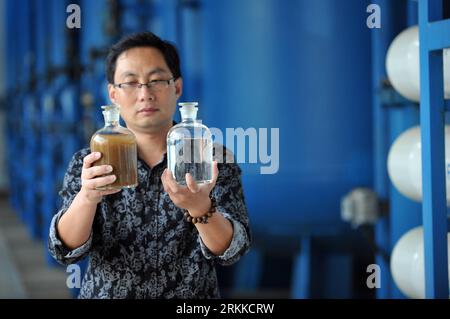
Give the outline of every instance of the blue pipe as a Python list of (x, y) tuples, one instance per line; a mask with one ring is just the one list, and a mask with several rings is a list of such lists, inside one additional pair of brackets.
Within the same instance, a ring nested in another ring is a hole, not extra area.
[[(380, 199), (381, 200), (387, 200), (389, 195), (389, 184), (386, 166), (386, 162), (389, 144), (388, 137), (388, 112), (383, 106), (380, 96), (381, 86), (381, 81), (387, 78), (385, 70), (385, 59), (388, 48), (394, 37), (402, 27), (400, 21), (394, 18), (400, 10), (396, 10), (388, 0), (379, 0), (374, 3), (379, 5), (383, 13), (382, 28), (372, 30), (372, 88), (373, 92), (372, 96), (373, 106), (374, 172), (374, 188)], [(381, 267), (381, 279), (382, 285), (377, 291), (377, 298), (391, 298), (391, 293), (390, 284), (392, 280), (389, 269), (389, 261), (385, 260), (381, 254), (376, 254), (376, 263)], [(384, 250), (389, 253), (391, 249), (390, 242), (390, 228), (389, 217), (385, 216), (380, 219), (375, 228), (375, 239), (379, 248)]]
[[(414, 22), (414, 5), (406, 1), (395, 1), (381, 0), (376, 2), (382, 10), (382, 28), (372, 30), (372, 52), (373, 56), (372, 69), (373, 95), (374, 143), (375, 164), (374, 169), (374, 189), (382, 201), (389, 201), (389, 215), (381, 218), (375, 228), (375, 239), (378, 247), (389, 255), (396, 243), (403, 234), (420, 223), (420, 204), (412, 201), (400, 194), (389, 181), (386, 168), (387, 157), (390, 146), (400, 134), (410, 127), (417, 124), (419, 120), (418, 107), (402, 98), (402, 106), (393, 108), (393, 101), (381, 100), (380, 93), (388, 88), (383, 88), (381, 82), (387, 78), (385, 64), (387, 51), (394, 38), (410, 23)], [(391, 277), (389, 260), (384, 259), (382, 254), (376, 254), (376, 262), (381, 268), (381, 286), (376, 292), (377, 298), (405, 298), (395, 285)]]

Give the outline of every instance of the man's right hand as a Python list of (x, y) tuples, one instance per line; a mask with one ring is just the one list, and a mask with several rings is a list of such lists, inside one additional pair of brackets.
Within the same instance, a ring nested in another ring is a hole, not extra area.
[(121, 189), (107, 190), (97, 190), (96, 188), (108, 185), (112, 183), (116, 180), (116, 175), (110, 175), (104, 176), (104, 175), (112, 172), (112, 166), (106, 165), (93, 166), (91, 165), (101, 157), (101, 152), (93, 152), (83, 158), (83, 165), (81, 177), (81, 187), (80, 194), (84, 199), (93, 204), (97, 204), (101, 201), (103, 196), (112, 194), (117, 193), (121, 191)]

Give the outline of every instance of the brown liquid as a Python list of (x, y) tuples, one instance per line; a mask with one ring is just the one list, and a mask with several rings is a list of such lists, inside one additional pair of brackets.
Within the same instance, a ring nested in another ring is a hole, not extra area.
[(96, 189), (118, 189), (137, 186), (138, 182), (137, 177), (137, 147), (135, 137), (131, 135), (97, 134), (92, 137), (90, 145), (92, 152), (100, 152), (102, 155), (100, 159), (94, 163), (94, 166), (103, 165), (111, 165), (113, 169), (112, 173), (108, 173), (108, 175), (113, 174), (117, 177), (113, 183)]

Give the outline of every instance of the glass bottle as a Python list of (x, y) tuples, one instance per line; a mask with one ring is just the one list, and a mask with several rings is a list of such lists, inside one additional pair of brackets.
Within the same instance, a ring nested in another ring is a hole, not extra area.
[(184, 103), (179, 103), (182, 120), (182, 122), (172, 127), (168, 132), (167, 141), (168, 167), (177, 183), (181, 185), (186, 185), (185, 174), (190, 172), (197, 184), (209, 183), (212, 179), (212, 169), (213, 151), (212, 136), (209, 128), (196, 119), (198, 110), (197, 106), (198, 102), (186, 102)]
[(113, 169), (112, 174), (116, 175), (116, 179), (112, 184), (96, 188), (101, 190), (112, 189), (118, 189), (135, 187), (138, 183), (137, 174), (137, 146), (136, 139), (133, 133), (126, 128), (121, 126), (119, 122), (120, 116), (119, 107), (115, 105), (102, 106), (105, 123), (104, 127), (93, 134), (90, 143), (91, 152), (99, 152), (102, 154), (101, 158), (94, 163), (94, 166), (103, 165), (111, 165)]

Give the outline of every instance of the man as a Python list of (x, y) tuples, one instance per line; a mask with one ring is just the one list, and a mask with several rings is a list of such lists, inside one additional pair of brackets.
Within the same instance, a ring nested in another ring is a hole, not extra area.
[[(80, 292), (79, 298), (216, 298), (220, 296), (214, 264), (229, 265), (237, 261), (249, 248), (251, 238), (238, 165), (229, 162), (230, 154), (222, 147), (215, 147), (215, 158), (212, 184), (197, 185), (188, 174), (186, 186), (177, 185), (167, 168), (166, 149), (166, 136), (173, 123), (172, 119), (178, 98), (182, 95), (182, 80), (177, 50), (174, 46), (151, 33), (147, 32), (132, 35), (121, 40), (111, 48), (107, 60), (107, 73), (109, 96), (112, 102), (121, 106), (121, 115), (127, 126), (136, 136), (138, 148), (138, 186), (130, 189), (98, 191), (96, 187), (107, 185), (115, 180), (114, 173), (108, 165), (93, 166), (94, 162), (100, 158), (101, 154), (91, 153), (89, 149), (80, 150), (73, 156), (66, 173), (60, 195), (63, 201), (61, 208), (52, 220), (49, 237), (49, 250), (56, 260), (64, 264), (74, 263), (89, 255), (90, 259)], [(200, 217), (211, 215), (205, 224), (189, 222), (195, 217)], [(186, 210), (189, 218), (184, 215)]]

